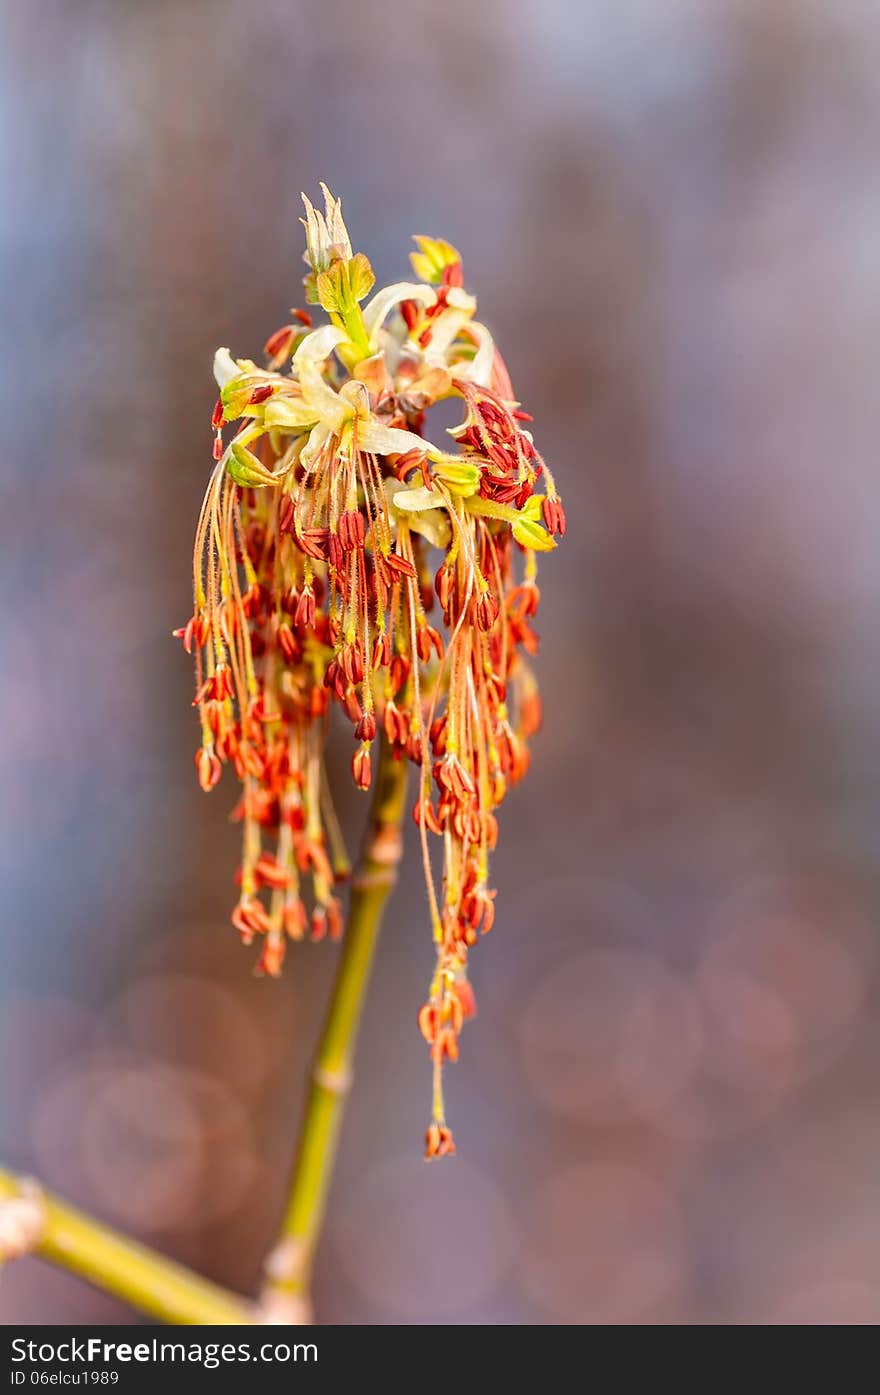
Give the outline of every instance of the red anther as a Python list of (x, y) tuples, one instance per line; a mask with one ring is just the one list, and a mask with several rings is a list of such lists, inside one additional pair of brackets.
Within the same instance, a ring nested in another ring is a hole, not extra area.
[(296, 607), (295, 622), (298, 629), (313, 629), (315, 624), (316, 605), (314, 592), (308, 585), (303, 588)]
[(279, 865), (274, 855), (268, 852), (263, 852), (255, 865), (254, 872), (260, 883), (269, 887), (282, 889), (288, 887), (290, 880), (290, 873)]
[(435, 578), (435, 590), (444, 612), (448, 611), (450, 598), (454, 581), (453, 573), (444, 564), (438, 568)]
[(305, 813), (302, 804), (298, 803), (293, 803), (286, 806), (284, 812), (284, 821), (294, 833), (301, 833), (305, 827)]
[(428, 1045), (432, 1047), (436, 1039), (437, 1027), (437, 1009), (433, 1003), (425, 1003), (419, 1011), (417, 1019), (419, 1029)]
[(295, 533), (295, 508), (293, 500), (289, 496), (285, 496), (282, 501), (279, 507), (278, 520), (278, 529), (280, 533)]
[(212, 449), (212, 453), (214, 461), (218, 461), (222, 458), (223, 452), (222, 434), (218, 431), (215, 436)]
[(234, 690), (231, 672), (228, 665), (220, 664), (214, 674), (207, 677), (197, 689), (192, 705), (197, 706), (206, 701), (217, 701), (221, 702), (233, 695)]
[(539, 694), (535, 692), (520, 701), (519, 707), (521, 731), (525, 739), (539, 731), (542, 723), (542, 702)]
[(310, 691), (309, 698), (309, 708), (310, 714), (314, 717), (319, 717), (325, 715), (329, 708), (329, 693), (324, 689), (317, 686), (313, 686)]
[(409, 660), (402, 654), (396, 652), (391, 661), (389, 669), (389, 680), (392, 691), (398, 695), (409, 678), (410, 666)]
[(246, 617), (251, 619), (257, 618), (267, 605), (269, 598), (269, 593), (266, 587), (259, 583), (255, 582), (242, 594), (242, 609)]
[(268, 914), (260, 901), (254, 898), (242, 899), (232, 913), (232, 923), (242, 936), (244, 943), (250, 943), (254, 933), (267, 933), (272, 927)]
[(475, 1016), (477, 1011), (476, 1001), (473, 989), (467, 978), (457, 978), (451, 987), (451, 993), (457, 1001), (460, 1007), (463, 1020), (467, 1020)]
[(566, 516), (561, 501), (545, 497), (542, 504), (542, 513), (545, 524), (549, 532), (564, 537), (566, 530)]
[(433, 751), (437, 756), (441, 756), (445, 753), (446, 745), (446, 734), (447, 724), (445, 715), (436, 718), (432, 723), (429, 732), (429, 737)]
[(417, 635), (417, 649), (419, 658), (422, 663), (427, 663), (432, 652), (432, 646), (430, 638), (427, 632), (427, 626), (424, 625), (419, 628)]
[(418, 322), (419, 316), (419, 311), (416, 302), (410, 300), (406, 300), (400, 303), (400, 312), (405, 323), (408, 331), (412, 332)]
[[(418, 469), (423, 472), (423, 478), (426, 472), (427, 456), (425, 452), (416, 449), (412, 449), (398, 456), (394, 468), (395, 475), (401, 482), (405, 482), (407, 478), (413, 470)], [(429, 473), (426, 479), (426, 484), (432, 488)]]
[(365, 790), (370, 788), (372, 774), (371, 761), (368, 744), (364, 743), (354, 754), (351, 765), (352, 773), (355, 783), (360, 789)]
[(296, 664), (301, 660), (303, 653), (303, 647), (301, 642), (288, 624), (281, 624), (278, 629), (277, 636), (279, 646), (287, 662), (291, 664)]
[(202, 747), (195, 754), (195, 761), (200, 786), (205, 792), (209, 792), (220, 780), (222, 773), (221, 762), (215, 753), (207, 748)]
[(371, 712), (366, 712), (361, 717), (355, 729), (355, 735), (358, 740), (369, 742), (375, 738), (377, 730), (377, 725), (375, 715)]
[(473, 780), (456, 756), (447, 754), (439, 761), (435, 762), (433, 769), (434, 778), (440, 787), (447, 790), (460, 801), (476, 792)]
[(426, 829), (440, 836), (443, 830), (431, 803), (429, 799), (416, 800), (412, 813), (413, 820), (420, 828), (423, 817)]
[(527, 582), (513, 589), (507, 597), (507, 604), (508, 612), (515, 621), (520, 621), (536, 614), (540, 600), (540, 590), (534, 582)]
[(237, 753), (235, 763), (237, 772), (241, 778), (245, 773), (258, 780), (263, 778), (265, 771), (265, 763), (263, 757), (250, 742), (243, 741)]
[(264, 354), (272, 360), (286, 358), (292, 347), (297, 331), (293, 325), (285, 325), (272, 334), (266, 342), (263, 349)]
[(341, 904), (337, 898), (331, 898), (326, 907), (327, 919), (329, 936), (331, 940), (337, 940), (342, 937), (344, 929), (344, 922)]
[(231, 668), (226, 663), (218, 665), (214, 675), (215, 695), (218, 701), (223, 701), (234, 696), (234, 686)]
[(172, 631), (172, 637), (180, 639), (187, 654), (191, 654), (195, 635), (196, 617), (194, 616), (183, 626)]
[(432, 1057), (435, 1062), (442, 1063), (444, 1058), (454, 1063), (458, 1060), (459, 1050), (457, 1038), (451, 1027), (444, 1027), (438, 1033), (432, 1048)]
[(413, 563), (397, 554), (392, 552), (386, 555), (383, 560), (394, 572), (412, 579), (416, 579), (417, 573)]
[(363, 714), (363, 709), (360, 701), (353, 687), (345, 695), (343, 702), (343, 706), (347, 717), (356, 727), (361, 722)]
[(499, 604), (493, 595), (487, 591), (480, 596), (476, 603), (477, 623), (481, 631), (488, 632), (492, 629), (498, 617), (499, 611)]
[(222, 426), (224, 422), (224, 418), (225, 414), (222, 400), (219, 396), (215, 404), (212, 415), (211, 422), (212, 429), (219, 430)]
[(464, 283), (462, 263), (459, 260), (444, 267), (442, 273), (442, 285), (445, 287), (463, 287)]
[(313, 322), (311, 314), (306, 309), (294, 308), (292, 312), (297, 320), (306, 327), (311, 327)]
[(315, 907), (311, 915), (310, 930), (310, 936), (311, 940), (316, 942), (324, 939), (327, 933), (327, 916), (325, 910), (321, 907)]
[(269, 976), (275, 978), (280, 976), (285, 956), (286, 945), (284, 940), (274, 936), (267, 937), (254, 969), (255, 976)]
[(249, 405), (257, 405), (262, 403), (272, 396), (274, 390), (271, 384), (267, 384), (256, 387), (248, 400)]
[(339, 656), (339, 667), (349, 683), (355, 685), (361, 683), (364, 677), (364, 666), (359, 643), (351, 643), (342, 645)]
[(524, 422), (533, 422), (533, 415), (521, 409), (514, 409), (512, 415), (516, 420)]
[(391, 661), (391, 651), (390, 636), (386, 633), (381, 633), (376, 635), (373, 648), (372, 667), (374, 671), (384, 667), (388, 667)]
[(386, 701), (383, 717), (383, 727), (386, 739), (392, 745), (403, 745), (407, 738), (407, 726), (406, 719), (396, 706), (393, 700)]
[(293, 534), (294, 541), (304, 554), (316, 560), (326, 561), (328, 557), (330, 532), (328, 528), (309, 528), (300, 532), (294, 529)]
[(307, 915), (305, 907), (301, 899), (294, 895), (288, 897), (285, 901), (282, 913), (282, 921), (285, 932), (290, 939), (298, 941), (304, 938), (307, 925)]
[(455, 1154), (455, 1145), (452, 1132), (447, 1126), (433, 1122), (426, 1131), (426, 1142), (425, 1159), (429, 1160)]
[(405, 745), (406, 752), (409, 759), (416, 765), (421, 765), (423, 760), (423, 748), (421, 735), (415, 731), (411, 731), (408, 735)]
[(235, 637), (238, 627), (238, 615), (230, 599), (221, 603), (218, 616), (220, 630), (224, 641), (229, 648), (233, 647)]
[(344, 510), (339, 519), (338, 530), (340, 543), (345, 551), (351, 551), (363, 545), (365, 534), (362, 516), (358, 510)]
[(427, 348), (429, 345), (433, 336), (433, 327), (429, 325), (422, 332), (418, 337), (417, 342), (421, 348)]

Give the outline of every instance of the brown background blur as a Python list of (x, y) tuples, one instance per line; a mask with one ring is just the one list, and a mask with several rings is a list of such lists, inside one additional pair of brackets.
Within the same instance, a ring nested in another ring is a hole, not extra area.
[[(190, 665), (168, 633), (188, 615), (191, 532), (210, 462), (211, 356), (219, 343), (253, 355), (301, 296), (299, 191), (328, 180), (381, 281), (406, 276), (410, 233), (443, 234), (456, 244), (565, 496), (570, 536), (543, 568), (541, 679), (547, 714), (531, 777), (503, 809), (498, 927), (472, 959), (480, 1010), (449, 1083), (459, 1158), (427, 1169), (419, 1156), (430, 1082), (415, 1017), (432, 962), (419, 869), (410, 861), (383, 939), (317, 1278), (318, 1315), (327, 1322), (764, 1322), (880, 1319), (880, 1100), (878, 1096), (878, 740), (880, 336), (880, 10), (866, 0), (480, 0), (288, 3), (283, 0), (5, 0), (0, 19), (0, 233), (2, 237), (2, 882), (2, 1158), (213, 1277), (251, 1292), (279, 1216), (303, 1077), (336, 954), (327, 944), (297, 950), (281, 983), (256, 981), (228, 923), (237, 846), (227, 780), (209, 800), (196, 787)], [(124, 1320), (128, 1310), (41, 1264), (26, 1260), (2, 1274), (0, 1314), (5, 1322)], [(345, 821), (356, 830), (364, 804), (345, 788)]]

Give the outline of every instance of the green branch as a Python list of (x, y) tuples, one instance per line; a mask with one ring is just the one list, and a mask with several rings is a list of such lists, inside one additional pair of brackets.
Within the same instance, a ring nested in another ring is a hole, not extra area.
[(29, 1190), (24, 1182), (0, 1168), (0, 1206), (17, 1201), (28, 1203), (33, 1212), (35, 1235), (34, 1253), (164, 1322), (187, 1325), (239, 1325), (257, 1322), (257, 1313), (253, 1305), (140, 1244), (130, 1240), (42, 1190)]
[(269, 1311), (287, 1312), (288, 1321), (309, 1321), (309, 1291), (315, 1251), (326, 1206), (346, 1098), (351, 1085), (353, 1054), (384, 907), (396, 882), (401, 850), (401, 824), (405, 810), (408, 768), (406, 760), (396, 760), (383, 742), (378, 768), (370, 822), (354, 879), (350, 911), (336, 977), (317, 1052), (291, 1180), (288, 1202), (277, 1245), (267, 1260), (264, 1299)]

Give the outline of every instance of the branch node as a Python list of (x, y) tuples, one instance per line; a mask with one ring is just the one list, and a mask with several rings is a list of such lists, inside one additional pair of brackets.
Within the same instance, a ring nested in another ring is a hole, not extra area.
[(37, 1182), (29, 1178), (22, 1178), (19, 1184), (18, 1194), (0, 1201), (0, 1263), (22, 1257), (35, 1249), (42, 1238), (46, 1221), (45, 1199), (41, 1188)]
[(319, 1064), (314, 1067), (313, 1078), (316, 1084), (326, 1091), (337, 1096), (344, 1096), (350, 1091), (353, 1080), (353, 1075), (350, 1069), (344, 1068), (334, 1070), (326, 1068)]

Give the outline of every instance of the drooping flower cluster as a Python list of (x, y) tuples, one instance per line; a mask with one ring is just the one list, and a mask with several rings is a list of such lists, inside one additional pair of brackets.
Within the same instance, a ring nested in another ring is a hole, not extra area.
[[(540, 725), (540, 702), (528, 660), (538, 643), (531, 624), (538, 605), (536, 554), (553, 548), (566, 519), (550, 473), (535, 448), (503, 363), (464, 286), (460, 256), (446, 241), (420, 237), (411, 258), (417, 281), (389, 286), (368, 298), (375, 280), (366, 256), (353, 253), (338, 203), (324, 187), (325, 213), (306, 203), (306, 300), (326, 311), (330, 323), (314, 329), (310, 313), (301, 309), (265, 345), (266, 367), (219, 349), (214, 366), (220, 393), (212, 418), (215, 462), (195, 534), (193, 615), (178, 634), (194, 657), (202, 740), (195, 759), (201, 786), (210, 791), (231, 764), (243, 786), (235, 816), (244, 824), (240, 892), (232, 920), (246, 945), (260, 938), (259, 973), (279, 974), (288, 940), (340, 936), (344, 920), (336, 889), (348, 869), (327, 783), (323, 754), (331, 703), (339, 705), (354, 729), (353, 779), (364, 790), (371, 784), (374, 741), (380, 731), (396, 757), (418, 767), (418, 787), (413, 816), (420, 830), (436, 956), (429, 996), (418, 1017), (434, 1063), (434, 1110), (427, 1136), (428, 1157), (455, 1151), (443, 1110), (441, 1066), (457, 1059), (459, 1030), (474, 1008), (466, 968), (470, 949), (493, 926), (495, 892), (489, 887), (489, 855), (497, 840), (496, 808), (528, 768), (527, 739)], [(453, 453), (430, 441), (430, 407), (450, 397), (463, 405)], [(435, 886), (431, 851), (437, 841), (443, 880)]]

